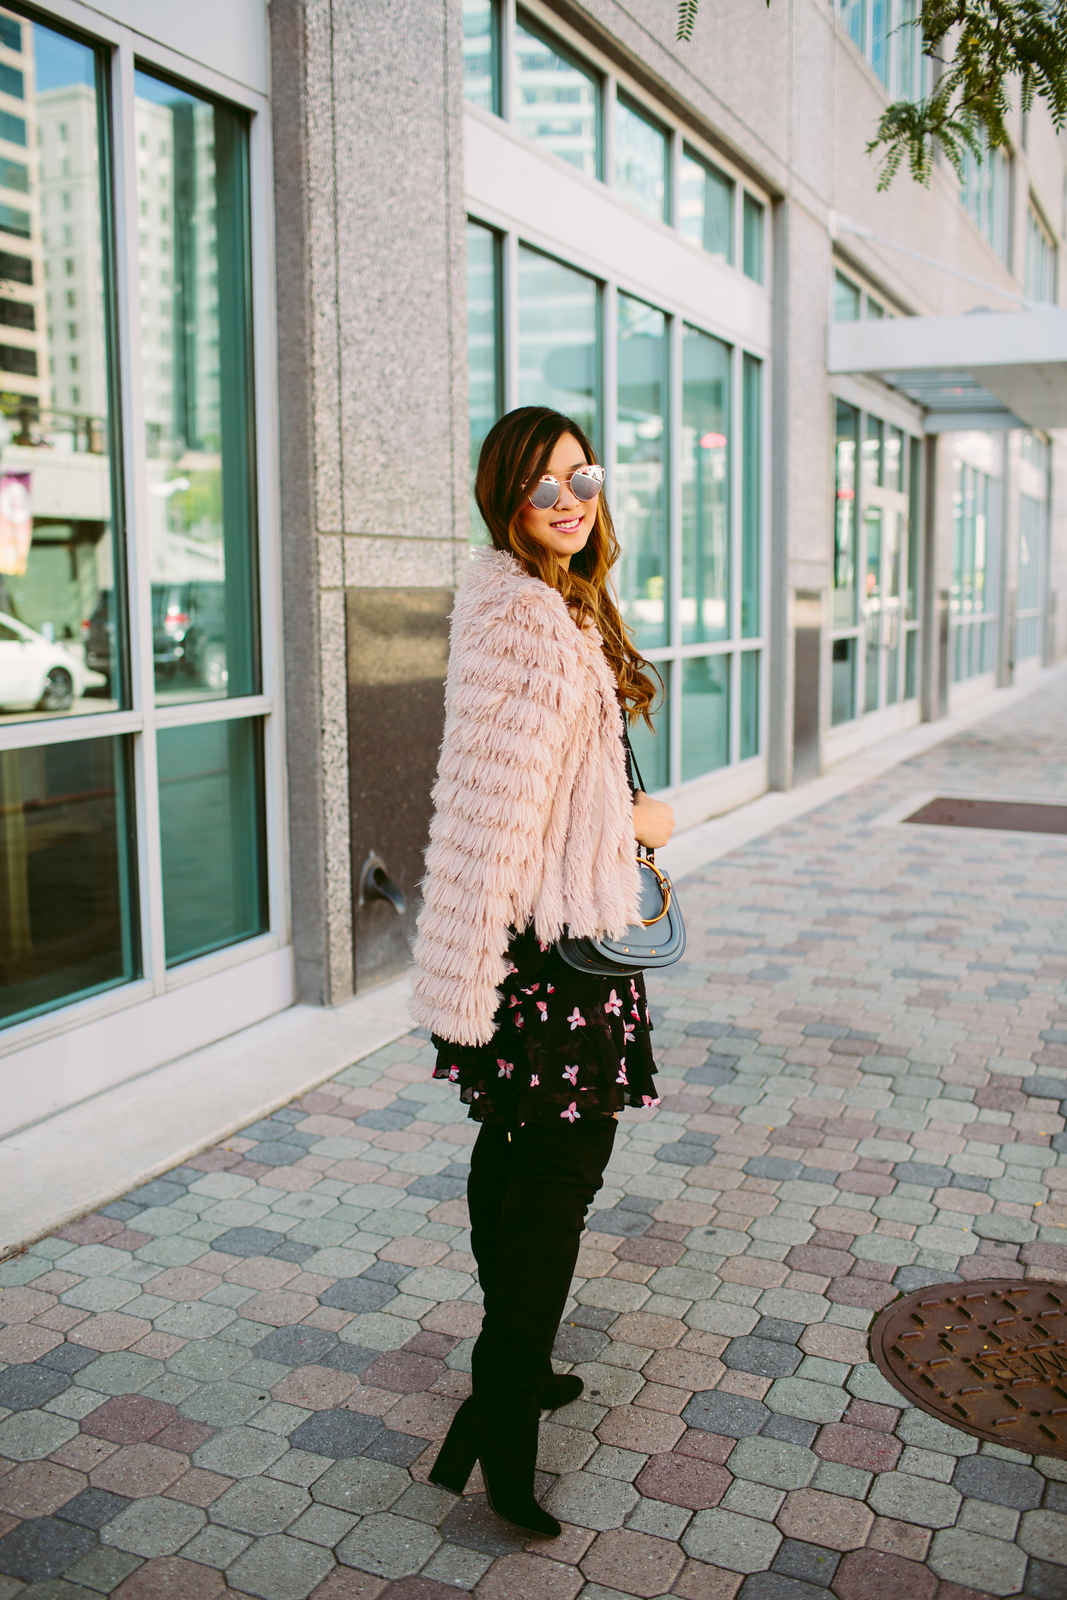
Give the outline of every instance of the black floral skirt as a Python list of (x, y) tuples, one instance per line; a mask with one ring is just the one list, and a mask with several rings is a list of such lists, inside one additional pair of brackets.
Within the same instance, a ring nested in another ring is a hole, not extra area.
[(627, 1106), (657, 1106), (649, 1013), (642, 973), (619, 979), (576, 971), (565, 962), (554, 944), (543, 950), (532, 928), (512, 937), (507, 952), (508, 967), (493, 1037), (485, 1046), (454, 1045), (434, 1035), (438, 1058), (433, 1076), (456, 1083), (473, 1119), (515, 1127), (530, 1122), (576, 1121), (583, 1117), (610, 1116)]

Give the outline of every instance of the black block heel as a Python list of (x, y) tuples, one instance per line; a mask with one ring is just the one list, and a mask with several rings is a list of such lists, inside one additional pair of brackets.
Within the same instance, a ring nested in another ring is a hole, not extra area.
[(428, 1479), (433, 1484), (447, 1488), (458, 1495), (462, 1495), (478, 1458), (479, 1446), (478, 1436), (472, 1425), (469, 1412), (465, 1417), (463, 1406), (454, 1418), (448, 1434), (428, 1475)]

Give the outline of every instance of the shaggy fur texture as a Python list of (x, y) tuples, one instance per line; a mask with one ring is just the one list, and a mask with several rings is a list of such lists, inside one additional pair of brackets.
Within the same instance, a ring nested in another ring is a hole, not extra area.
[(413, 1017), (452, 1043), (483, 1044), (491, 1039), (510, 927), (520, 930), (531, 922), (544, 945), (557, 939), (567, 927), (573, 936), (620, 935), (638, 915), (638, 870), (615, 679), (594, 628), (578, 629), (560, 594), (526, 572), (513, 556), (491, 549), (473, 560), (453, 611), (444, 732), (416, 944)]

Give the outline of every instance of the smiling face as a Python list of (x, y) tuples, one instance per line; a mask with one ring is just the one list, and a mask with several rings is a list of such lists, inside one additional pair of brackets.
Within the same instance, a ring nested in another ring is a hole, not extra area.
[[(543, 472), (556, 478), (560, 484), (559, 496), (556, 504), (548, 510), (539, 510), (526, 499), (520, 514), (523, 529), (539, 543), (553, 551), (562, 566), (568, 567), (571, 557), (585, 547), (596, 518), (598, 498), (583, 502), (574, 495), (568, 481), (571, 473), (588, 463), (581, 446), (573, 435), (566, 433), (558, 441)], [(528, 491), (536, 485), (532, 483), (527, 486)]]

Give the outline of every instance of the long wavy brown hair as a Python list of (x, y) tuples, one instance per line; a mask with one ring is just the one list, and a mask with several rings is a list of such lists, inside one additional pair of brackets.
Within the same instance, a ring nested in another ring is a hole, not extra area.
[(597, 629), (617, 680), (619, 700), (631, 723), (641, 718), (652, 728), (651, 709), (663, 684), (655, 670), (635, 649), (610, 586), (610, 574), (621, 554), (604, 492), (598, 498), (595, 520), (585, 547), (572, 556), (568, 569), (553, 552), (527, 532), (521, 519), (528, 489), (545, 471), (557, 442), (568, 433), (576, 439), (588, 463), (598, 460), (594, 448), (581, 426), (571, 418), (544, 406), (525, 406), (509, 412), (490, 429), (481, 449), (475, 483), (475, 499), (494, 546), (515, 556), (531, 576), (537, 576), (561, 594), (580, 627), (590, 621)]

